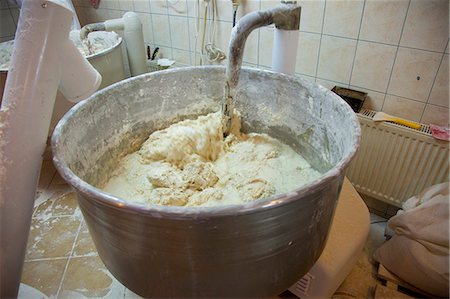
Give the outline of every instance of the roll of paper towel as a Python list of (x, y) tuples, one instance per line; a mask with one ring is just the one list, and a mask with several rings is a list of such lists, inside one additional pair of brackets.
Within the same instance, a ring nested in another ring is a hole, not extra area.
[(274, 34), (274, 38), (272, 56), (272, 70), (276, 72), (284, 73), (290, 75), (294, 75), (295, 71), (297, 51), (298, 45), (299, 34), (299, 30), (283, 30), (275, 28)]

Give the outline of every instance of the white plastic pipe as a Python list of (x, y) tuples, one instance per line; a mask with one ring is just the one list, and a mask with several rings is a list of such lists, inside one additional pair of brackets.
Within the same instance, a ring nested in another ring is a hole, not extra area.
[(0, 246), (0, 298), (15, 298), (18, 292), (37, 185), (54, 103), (59, 84), (68, 98), (78, 100), (94, 92), (101, 82), (101, 76), (85, 59), (68, 38), (73, 15), (73, 11), (64, 0), (24, 0), (22, 7), (15, 39), (15, 45), (5, 86), (2, 105), (0, 109)]
[(295, 70), (297, 53), (299, 36), (299, 30), (282, 30), (275, 27), (274, 33), (274, 37), (272, 55), (272, 71), (278, 72), (290, 75), (295, 75)]
[(109, 31), (118, 30), (123, 30), (124, 32), (123, 36), (124, 36), (130, 69), (131, 76), (136, 76), (147, 72), (145, 47), (142, 28), (142, 24), (137, 14), (133, 12), (126, 12), (122, 18), (118, 19), (108, 20), (104, 22), (105, 26), (105, 30)]

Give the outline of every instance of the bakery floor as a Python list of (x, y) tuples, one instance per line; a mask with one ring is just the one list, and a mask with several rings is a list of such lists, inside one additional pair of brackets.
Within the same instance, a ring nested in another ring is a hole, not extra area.
[[(77, 203), (75, 194), (57, 173), (52, 163), (50, 153), (46, 153), (43, 162), (26, 254), (22, 278), (22, 283), (39, 291), (51, 298), (140, 298), (115, 279), (104, 266), (96, 251)], [(364, 251), (351, 272), (332, 298), (373, 298), (374, 289), (377, 284), (382, 284), (375, 278), (376, 268), (371, 259), (373, 251), (384, 242), (384, 230), (387, 220), (371, 213), (371, 223), (370, 233), (365, 245)], [(28, 295), (22, 290), (27, 287), (22, 285), (19, 298), (37, 298)], [(298, 298), (288, 291), (277, 298)]]

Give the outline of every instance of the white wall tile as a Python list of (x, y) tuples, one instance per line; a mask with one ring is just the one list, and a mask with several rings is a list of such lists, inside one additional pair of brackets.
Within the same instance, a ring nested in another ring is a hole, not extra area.
[(192, 65), (196, 66), (200, 65), (200, 53), (198, 52), (190, 52), (191, 62)]
[(151, 12), (150, 7), (150, 0), (133, 0), (134, 2), (134, 8), (136, 12), (142, 12), (149, 13)]
[(274, 27), (265, 27), (260, 29), (259, 53), (259, 65), (271, 68), (272, 56), (273, 37), (274, 33)]
[[(187, 15), (190, 17), (195, 17), (197, 13), (197, 0), (186, 0), (187, 4)], [(200, 14), (201, 16), (201, 13)]]
[(324, 8), (325, 4), (325, 0), (318, 0), (314, 1), (308, 0), (301, 0), (297, 2), (301, 7), (300, 30), (303, 31), (313, 32), (317, 33), (321, 33), (323, 22)]
[[(248, 37), (245, 46), (244, 52), (243, 61), (247, 63), (256, 64), (258, 63), (258, 30), (254, 30)], [(225, 51), (226, 55), (228, 55), (228, 45), (222, 49)], [(231, 22), (229, 25), (232, 26)]]
[(394, 61), (397, 47), (368, 42), (359, 41), (358, 44), (351, 80), (351, 84), (365, 88), (371, 89), (376, 91), (385, 92), (387, 88), (391, 71)]
[(323, 29), (323, 33), (337, 36), (353, 38), (357, 38), (358, 34), (363, 10), (364, 2), (363, 0), (335, 0), (333, 1), (327, 1), (326, 3), (324, 23)]
[[(228, 51), (227, 51), (229, 43), (232, 28), (232, 24), (228, 22), (222, 22), (218, 21), (216, 25), (216, 31), (214, 39), (214, 44), (228, 55)], [(208, 40), (208, 33), (207, 36), (205, 44)]]
[(169, 24), (167, 15), (160, 15), (152, 14), (153, 33), (154, 37), (154, 43), (161, 46), (165, 46), (169, 47), (171, 46)]
[(316, 81), (316, 83), (324, 87), (329, 90), (330, 90), (335, 86), (347, 87), (337, 82), (317, 78)]
[(364, 10), (360, 34), (360, 39), (391, 44), (398, 44), (401, 34), (402, 28), (408, 7), (409, 1), (407, 0), (368, 0), (365, 5)]
[[(221, 21), (232, 22), (233, 18), (233, 8), (231, 0), (217, 0), (217, 13), (216, 18)], [(248, 0), (246, 1), (241, 1), (241, 4), (238, 6), (236, 20), (237, 21), (245, 15), (249, 13), (254, 11), (259, 10), (259, 6), (260, 4), (259, 0)], [(208, 12), (208, 19), (213, 15), (210, 9)], [(204, 14), (204, 10), (202, 7), (201, 13), (202, 17)]]
[(186, 0), (167, 0), (166, 5), (167, 5), (168, 13), (172, 15), (176, 15), (185, 16), (187, 15), (187, 11), (188, 9)]
[(262, 0), (261, 3), (261, 10), (269, 9), (277, 6), (280, 5), (280, 1), (276, 0)]
[(99, 8), (108, 9), (120, 9), (119, 2), (119, 0), (101, 0), (99, 4)]
[(189, 65), (191, 64), (191, 60), (190, 53), (189, 51), (185, 51), (176, 49), (173, 49), (173, 54), (172, 59), (176, 61), (176, 63), (180, 64)]
[(295, 76), (300, 78), (311, 82), (315, 82), (315, 77), (311, 76), (309, 76), (301, 74), (295, 74)]
[(236, 21), (238, 21), (245, 15), (251, 12), (259, 10), (260, 5), (260, 1), (258, 0), (247, 0), (245, 1), (241, 1), (241, 3), (239, 7), (238, 6)]
[(401, 38), (400, 45), (409, 47), (437, 51), (444, 51), (449, 35), (449, 0), (411, 0), (411, 1), (402, 37)]
[(406, 48), (399, 48), (388, 89), (388, 93), (424, 102), (426, 102), (432, 86), (432, 84), (438, 69), (442, 54)]
[(125, 12), (120, 10), (105, 10), (107, 11), (107, 15), (109, 15), (105, 18), (108, 19), (113, 19), (122, 18)]
[(350, 88), (359, 91), (368, 93), (367, 94), (367, 96), (364, 102), (363, 107), (369, 109), (377, 111), (381, 111), (384, 101), (385, 97), (385, 93), (376, 92), (372, 90), (368, 90), (360, 87), (350, 85)]
[(423, 111), (425, 107), (425, 104), (420, 102), (407, 99), (391, 95), (386, 95), (386, 97), (382, 110), (383, 111), (391, 115), (407, 119), (414, 121), (420, 121), (421, 116)]
[(167, 58), (172, 59), (173, 54), (172, 53), (172, 48), (170, 47), (161, 46), (159, 45), (154, 45), (153, 49), (152, 47), (152, 51), (158, 46), (159, 48), (156, 58), (156, 60), (162, 58)]
[(152, 22), (150, 14), (146, 13), (137, 13), (142, 23), (143, 29), (144, 41), (147, 43), (154, 43), (153, 30)]
[(356, 46), (356, 40), (327, 36), (322, 37), (320, 52), (317, 76), (323, 79), (332, 80), (349, 84), (351, 70)]
[(121, 0), (117, 2), (119, 2), (119, 6), (120, 10), (127, 11), (134, 11), (134, 5), (133, 0)]
[[(232, 2), (227, 0), (217, 0), (217, 16), (218, 20), (232, 22), (233, 11)], [(212, 16), (211, 11), (210, 9), (208, 12), (208, 18)]]
[(196, 20), (191, 18), (188, 18), (190, 39), (190, 46), (191, 52), (197, 51), (200, 52), (200, 46), (202, 35), (202, 28), (199, 28), (197, 33), (196, 31)]
[(0, 37), (10, 36), (15, 34), (16, 28), (16, 26), (9, 10), (0, 10)]
[(171, 33), (172, 47), (189, 51), (190, 50), (188, 24), (188, 20), (186, 17), (170, 16), (169, 15), (170, 29)]
[(440, 107), (428, 104), (425, 109), (424, 113), (422, 117), (421, 122), (427, 124), (433, 124), (443, 126), (449, 126), (449, 109), (444, 107)]
[(157, 14), (166, 14), (168, 13), (167, 4), (166, 0), (150, 0), (150, 8), (152, 13)]
[(315, 76), (317, 67), (318, 54), (319, 50), (320, 42), (320, 35), (311, 33), (300, 32), (298, 48), (297, 52), (296, 65), (295, 69), (297, 73), (305, 74), (311, 76)]
[(445, 54), (442, 61), (435, 81), (433, 85), (428, 103), (434, 104), (442, 106), (449, 107), (449, 54)]

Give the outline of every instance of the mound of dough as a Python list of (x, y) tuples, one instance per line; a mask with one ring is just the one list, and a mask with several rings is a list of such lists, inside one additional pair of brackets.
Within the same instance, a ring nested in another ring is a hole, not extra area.
[(288, 146), (265, 134), (244, 134), (240, 132), (240, 120), (237, 116), (233, 121), (232, 131), (224, 140), (223, 135), (223, 119), (220, 112), (201, 116), (194, 120), (185, 120), (172, 125), (164, 130), (153, 132), (138, 151), (124, 157), (102, 190), (129, 201), (154, 204), (181, 206), (210, 206), (239, 204), (291, 191), (319, 177), (320, 173), (310, 167), (305, 159)]

